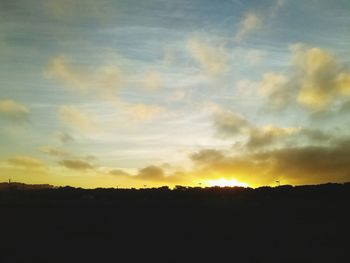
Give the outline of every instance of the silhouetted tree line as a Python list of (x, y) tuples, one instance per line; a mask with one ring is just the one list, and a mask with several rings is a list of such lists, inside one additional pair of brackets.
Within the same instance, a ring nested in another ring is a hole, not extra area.
[(150, 262), (159, 259), (163, 262), (199, 262), (204, 260), (214, 262), (349, 262), (350, 183), (306, 186), (288, 186), (251, 188), (229, 187), (212, 187), (208, 188), (176, 186), (173, 190), (166, 187), (143, 189), (87, 189), (67, 187), (51, 188), (1, 188), (0, 193), (0, 262), (124, 262), (121, 257), (129, 257), (125, 262), (138, 261)]
[(288, 202), (289, 198), (291, 202), (296, 202), (299, 200), (306, 202), (314, 200), (320, 201), (335, 200), (342, 201), (349, 197), (350, 191), (350, 183), (339, 184), (331, 183), (319, 185), (312, 185), (298, 186), (284, 185), (276, 187), (270, 187), (266, 186), (257, 188), (229, 187), (197, 187), (175, 186), (174, 190), (166, 186), (155, 188), (128, 189), (114, 188), (102, 188), (90, 189), (76, 188), (68, 186), (64, 187), (54, 187), (50, 185), (29, 185), (17, 183), (0, 183), (0, 203), (12, 202), (25, 203), (36, 203), (64, 202), (68, 201), (72, 203), (116, 203), (133, 202), (138, 203), (146, 202), (165, 203), (188, 202), (213, 204), (222, 205), (227, 201), (231, 204), (245, 202), (258, 203), (271, 201), (272, 202)]

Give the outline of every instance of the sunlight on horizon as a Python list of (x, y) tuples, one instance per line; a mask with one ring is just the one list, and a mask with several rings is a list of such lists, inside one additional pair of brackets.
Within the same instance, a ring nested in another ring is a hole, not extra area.
[(218, 179), (212, 180), (207, 180), (205, 184), (211, 187), (217, 186), (222, 187), (243, 187), (247, 188), (250, 186), (246, 183), (237, 181), (236, 179), (230, 179), (222, 178)]

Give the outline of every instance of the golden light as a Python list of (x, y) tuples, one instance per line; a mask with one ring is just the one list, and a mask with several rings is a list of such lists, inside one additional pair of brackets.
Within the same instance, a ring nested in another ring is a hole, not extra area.
[(249, 187), (249, 185), (245, 183), (237, 181), (236, 179), (231, 179), (219, 178), (221, 179), (209, 180), (208, 180), (204, 183), (207, 183), (205, 184), (211, 187), (217, 186), (222, 187)]

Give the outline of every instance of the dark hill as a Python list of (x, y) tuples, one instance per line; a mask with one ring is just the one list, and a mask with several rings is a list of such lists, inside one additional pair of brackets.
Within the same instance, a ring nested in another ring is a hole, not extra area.
[(12, 183), (5, 182), (7, 183), (0, 183), (0, 191), (7, 190), (30, 190), (47, 189), (54, 188), (54, 186), (47, 184), (27, 184), (15, 182), (10, 182)]
[(151, 262), (157, 260), (164, 262), (199, 262), (203, 261), (220, 262), (349, 262), (350, 183), (307, 186), (282, 186), (274, 188), (264, 187), (254, 189), (246, 188), (194, 188), (178, 187), (171, 191), (166, 187), (151, 189), (96, 189), (90, 190), (70, 187), (33, 189), (23, 188), (0, 190), (0, 205), (1, 245), (0, 262)]

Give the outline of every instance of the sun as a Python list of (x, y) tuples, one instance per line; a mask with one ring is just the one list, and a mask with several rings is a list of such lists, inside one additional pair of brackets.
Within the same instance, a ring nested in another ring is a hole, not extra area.
[(245, 183), (237, 181), (236, 179), (229, 179), (222, 178), (218, 179), (212, 180), (208, 180), (205, 182), (208, 186), (212, 187), (216, 186), (223, 187), (249, 187), (249, 185)]

